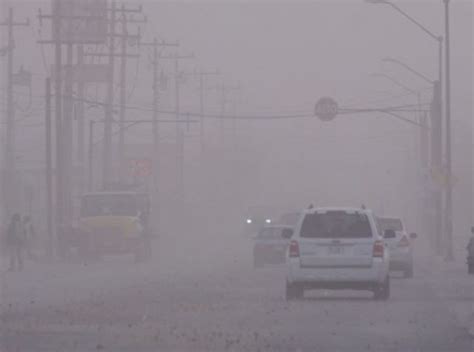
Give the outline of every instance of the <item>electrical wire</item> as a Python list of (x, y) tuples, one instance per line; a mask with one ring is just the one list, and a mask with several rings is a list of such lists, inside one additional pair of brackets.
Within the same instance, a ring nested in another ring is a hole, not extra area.
[[(48, 63), (47, 62), (45, 53), (44, 49), (44, 45), (40, 44), (40, 49), (42, 60), (43, 65), (46, 73), (49, 77), (51, 76), (50, 67)], [(41, 27), (38, 30), (38, 41), (43, 40)]]

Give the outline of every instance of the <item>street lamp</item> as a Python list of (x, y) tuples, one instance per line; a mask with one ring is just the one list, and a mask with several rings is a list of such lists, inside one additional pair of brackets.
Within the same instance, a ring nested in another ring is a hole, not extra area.
[(407, 13), (400, 8), (399, 6), (392, 2), (387, 0), (364, 0), (370, 4), (380, 4), (387, 5), (391, 7), (402, 15), (433, 39), (437, 41), (438, 45), (438, 57), (439, 63), (438, 74), (440, 85), (442, 81), (442, 67), (443, 45), (443, 37), (435, 34)]
[[(450, 77), (450, 55), (449, 38), (450, 34), (449, 21), (449, 8), (450, 0), (443, 0), (445, 7), (445, 19), (446, 55), (446, 65), (445, 69), (446, 79), (445, 91), (446, 97), (446, 105), (445, 109), (446, 121), (445, 119), (446, 127), (445, 135), (446, 143), (446, 205), (444, 214), (444, 218), (446, 235), (446, 260), (453, 260), (452, 233), (453, 229), (452, 218), (452, 172), (451, 149), (451, 114)], [(438, 42), (438, 53), (439, 67), (438, 78), (440, 87), (442, 87), (442, 75), (443, 41), (443, 37), (436, 35), (404, 11), (394, 3), (388, 0), (365, 0), (367, 3), (388, 5), (405, 17), (433, 39)]]
[[(418, 122), (420, 125), (419, 134), (419, 141), (417, 153), (419, 164), (421, 167), (421, 172), (417, 173), (417, 179), (419, 183), (416, 187), (422, 190), (423, 188), (423, 180), (422, 176), (428, 163), (428, 158), (427, 133), (427, 120), (426, 113), (422, 114), (421, 97), (421, 93), (409, 87), (390, 76), (384, 73), (372, 73), (370, 76), (372, 77), (386, 79), (393, 83), (395, 85), (403, 89), (416, 97), (418, 112), (414, 116), (418, 118)], [(415, 201), (418, 205), (418, 211), (420, 215), (420, 218), (423, 218), (423, 205), (421, 201), (417, 202), (418, 197), (415, 197)], [(417, 144), (417, 138), (415, 135), (415, 144)], [(414, 166), (416, 169), (416, 160)], [(415, 191), (414, 195), (418, 194)]]
[(373, 73), (369, 75), (372, 77), (384, 78), (390, 81), (401, 88), (418, 97), (418, 105), (420, 108), (421, 103), (420, 102), (420, 92), (412, 89), (408, 87), (392, 77), (384, 73)]
[(418, 71), (414, 69), (405, 63), (397, 59), (391, 58), (392, 57), (387, 57), (382, 59), (382, 62), (393, 63), (402, 67), (414, 74), (423, 80), (433, 86), (434, 82), (434, 81)]
[(447, 245), (446, 260), (454, 260), (453, 246), (452, 239), (453, 239), (452, 204), (452, 180), (451, 137), (451, 99), (450, 54), (450, 23), (449, 8), (450, 0), (443, 0), (445, 7), (445, 27), (446, 47), (445, 56), (446, 54), (445, 66), (446, 81), (445, 85), (446, 103), (445, 119), (446, 127), (446, 181), (447, 185), (446, 196), (446, 202), (445, 221), (447, 241)]

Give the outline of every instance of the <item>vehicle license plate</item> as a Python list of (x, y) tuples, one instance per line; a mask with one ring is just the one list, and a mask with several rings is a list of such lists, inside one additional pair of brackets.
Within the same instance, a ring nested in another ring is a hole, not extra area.
[(343, 254), (344, 250), (342, 246), (329, 246), (328, 249), (329, 254), (334, 255), (339, 255)]

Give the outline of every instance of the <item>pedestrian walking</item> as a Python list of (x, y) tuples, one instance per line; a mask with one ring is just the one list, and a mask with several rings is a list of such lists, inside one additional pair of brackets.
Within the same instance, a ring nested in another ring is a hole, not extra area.
[(23, 255), (25, 243), (25, 235), (21, 218), (20, 214), (14, 214), (11, 218), (10, 222), (7, 229), (6, 238), (6, 244), (10, 259), (9, 271), (20, 271), (24, 269)]
[(466, 245), (467, 255), (467, 259), (468, 273), (470, 274), (474, 274), (474, 227), (472, 227), (471, 230), (472, 235), (469, 240), (467, 247)]
[(33, 260), (35, 259), (35, 256), (33, 252), (34, 244), (34, 242), (36, 238), (36, 234), (35, 229), (31, 220), (31, 218), (28, 214), (23, 217), (23, 227), (25, 243), (25, 248), (28, 259)]

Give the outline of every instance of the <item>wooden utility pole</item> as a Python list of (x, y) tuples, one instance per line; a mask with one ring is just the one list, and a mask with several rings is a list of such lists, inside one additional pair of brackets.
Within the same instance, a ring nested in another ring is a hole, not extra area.
[(15, 44), (14, 37), (14, 28), (21, 26), (29, 26), (29, 20), (21, 22), (15, 22), (13, 8), (9, 7), (8, 17), (4, 22), (0, 23), (0, 26), (6, 26), (8, 34), (7, 55), (7, 79), (6, 114), (6, 120), (5, 150), (4, 163), (3, 167), (4, 173), (3, 194), (4, 214), (7, 217), (11, 216), (17, 203), (17, 197), (18, 191), (15, 186), (16, 182), (16, 147), (16, 131), (13, 89), (13, 65)]
[[(76, 156), (78, 165), (79, 179), (79, 192), (82, 193), (85, 189), (85, 145), (84, 141), (85, 131), (85, 117), (84, 102), (86, 86), (84, 80), (77, 80), (77, 100), (74, 104), (74, 109), (77, 128), (77, 152)], [(77, 65), (80, 69), (84, 66), (84, 45), (80, 43), (77, 47)]]
[[(60, 0), (52, 0), (52, 14), (42, 14), (40, 9), (38, 17), (41, 25), (43, 19), (50, 19), (52, 23), (52, 40), (40, 40), (39, 44), (53, 44), (55, 61), (53, 73), (54, 78), (55, 104), (56, 163), (55, 168), (56, 172), (55, 187), (56, 192), (55, 219), (56, 244), (58, 248), (58, 254), (65, 255), (63, 244), (67, 234), (66, 230), (72, 223), (72, 213), (73, 137), (73, 68), (73, 50), (75, 45), (84, 44), (100, 44), (104, 42), (101, 36), (105, 35), (106, 29), (102, 33), (101, 28), (106, 18), (105, 13), (97, 10), (106, 10), (106, 2), (97, 0), (97, 7), (92, 6), (88, 14), (82, 14), (83, 8), (75, 2), (64, 2)], [(63, 65), (63, 45), (66, 45), (66, 66)]]
[(120, 24), (121, 22), (121, 51), (119, 55), (120, 57), (120, 95), (119, 99), (120, 103), (119, 114), (120, 127), (119, 132), (118, 157), (119, 169), (119, 179), (121, 184), (124, 180), (125, 172), (125, 143), (124, 122), (126, 118), (127, 88), (127, 61), (129, 57), (127, 54), (127, 45), (130, 40), (135, 40), (137, 47), (140, 43), (140, 32), (136, 35), (130, 35), (128, 32), (128, 23), (146, 23), (146, 18), (141, 19), (127, 18), (126, 13), (134, 12), (135, 13), (141, 12), (141, 8), (133, 9), (126, 9), (123, 3), (120, 10), (121, 14)]
[[(184, 137), (183, 130), (179, 123), (176, 123), (176, 187), (176, 195), (178, 208), (182, 208), (184, 203)], [(168, 59), (174, 61), (175, 98), (175, 114), (177, 122), (181, 122), (180, 105), (180, 89), (182, 74), (179, 69), (179, 60), (186, 59), (190, 59), (194, 58), (194, 54), (188, 55), (180, 55), (176, 53), (166, 56), (161, 56), (160, 59)]]
[(199, 98), (200, 102), (200, 135), (201, 155), (205, 149), (205, 120), (204, 116), (205, 110), (205, 94), (206, 90), (205, 83), (205, 78), (209, 76), (217, 76), (221, 74), (218, 70), (212, 71), (207, 71), (201, 70), (195, 72), (199, 79), (199, 88), (200, 94)]
[(158, 49), (161, 47), (168, 47), (179, 46), (179, 43), (169, 43), (162, 41), (160, 41), (155, 37), (152, 42), (139, 44), (143, 46), (148, 46), (153, 48), (153, 57), (152, 61), (153, 73), (152, 83), (153, 97), (153, 112), (152, 120), (153, 148), (153, 158), (152, 162), (153, 168), (153, 193), (152, 198), (154, 217), (159, 226), (160, 223), (159, 216), (160, 213), (159, 208), (159, 199), (158, 195), (159, 179), (159, 130), (158, 126), (159, 118), (160, 89), (159, 74), (159, 53)]
[[(225, 120), (226, 108), (229, 96), (230, 93), (238, 91), (241, 92), (242, 88), (240, 84), (233, 85), (222, 83), (221, 85), (216, 87), (216, 89), (220, 92), (221, 96), (220, 98), (221, 100), (221, 111), (220, 128), (221, 136), (223, 139), (224, 135), (224, 129), (225, 123), (224, 125)], [(235, 121), (234, 119), (232, 123), (233, 129), (233, 133), (235, 133)]]
[[(126, 19), (126, 13), (141, 13), (142, 7), (132, 8), (126, 8), (123, 5), (118, 9), (115, 1), (112, 1), (109, 11), (110, 15), (109, 22), (108, 43), (108, 53), (99, 53), (85, 52), (83, 56), (102, 57), (106, 57), (108, 60), (107, 87), (106, 102), (104, 106), (105, 113), (103, 154), (102, 167), (102, 186), (105, 190), (112, 180), (112, 167), (113, 163), (112, 142), (112, 129), (114, 122), (114, 93), (115, 71), (115, 58), (121, 58), (120, 71), (120, 98), (119, 119), (122, 124), (126, 117), (125, 104), (126, 106), (126, 60), (129, 58), (138, 58), (139, 54), (127, 54), (127, 44), (128, 40), (135, 40), (138, 44), (141, 37), (139, 33), (134, 35), (128, 34), (127, 23), (142, 23), (146, 20)], [(124, 135), (120, 132), (122, 128), (119, 131), (119, 141), (118, 146), (119, 179), (122, 180), (123, 157), (124, 153)], [(116, 38), (121, 39), (121, 52), (116, 53)], [(121, 33), (118, 33), (116, 23), (120, 22), (122, 26)], [(119, 13), (121, 14), (120, 18), (116, 18)]]
[(45, 149), (46, 153), (45, 157), (46, 161), (46, 211), (47, 219), (46, 217), (47, 227), (47, 254), (48, 258), (54, 257), (54, 240), (53, 217), (53, 181), (52, 146), (52, 135), (51, 112), (51, 79), (47, 77), (45, 89), (46, 93), (45, 112), (45, 143), (46, 141)]
[(105, 190), (111, 178), (110, 176), (112, 167), (112, 135), (113, 113), (114, 91), (115, 52), (115, 36), (114, 38), (116, 19), (116, 2), (112, 0), (112, 4), (109, 27), (109, 35), (108, 70), (108, 75), (107, 92), (105, 110), (104, 137), (103, 156), (102, 163), (103, 167), (102, 172), (102, 186)]

